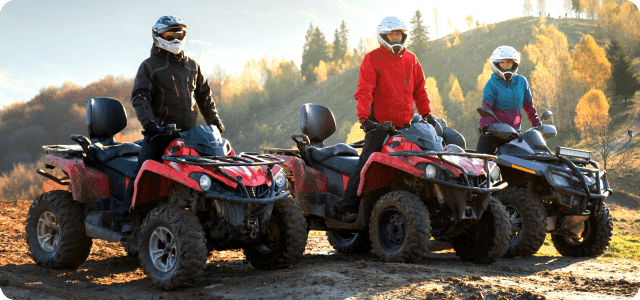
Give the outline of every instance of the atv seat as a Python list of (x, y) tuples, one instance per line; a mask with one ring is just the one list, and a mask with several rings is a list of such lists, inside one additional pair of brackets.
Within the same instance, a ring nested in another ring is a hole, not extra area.
[(123, 157), (117, 157), (112, 159), (108, 161), (105, 165), (125, 175), (130, 178), (136, 178), (136, 174), (135, 169), (138, 161), (137, 156), (127, 156)]
[(351, 175), (353, 172), (359, 160), (359, 156), (333, 156), (321, 162), (321, 165), (345, 175)]
[(333, 146), (326, 147), (322, 148), (318, 148), (311, 146), (307, 146), (312, 158), (316, 161), (321, 163), (326, 160), (332, 157), (339, 156), (352, 156), (359, 157), (359, 152), (350, 146), (344, 143), (340, 143)]
[(118, 144), (107, 146), (103, 146), (99, 143), (94, 143), (91, 147), (95, 148), (96, 152), (96, 158), (100, 163), (106, 164), (111, 160), (118, 157), (129, 156), (138, 156), (141, 148), (142, 147), (138, 145), (133, 143), (126, 143)]

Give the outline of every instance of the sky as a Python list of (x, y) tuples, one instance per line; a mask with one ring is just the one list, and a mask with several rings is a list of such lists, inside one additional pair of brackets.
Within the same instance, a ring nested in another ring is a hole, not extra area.
[[(149, 56), (152, 43), (151, 28), (159, 16), (172, 14), (182, 18), (188, 26), (185, 53), (200, 63), (205, 74), (211, 74), (215, 65), (221, 65), (228, 74), (239, 75), (247, 61), (261, 59), (267, 54), (271, 57), (293, 60), (299, 68), (305, 34), (311, 23), (322, 31), (328, 42), (332, 42), (334, 31), (344, 19), (349, 31), (350, 50), (357, 45), (359, 40), (373, 35), (377, 26), (385, 16), (394, 15), (401, 18), (410, 27), (410, 21), (416, 10), (422, 11), (425, 25), (429, 26), (430, 38), (437, 39), (432, 20), (432, 9), (437, 6), (443, 29), (449, 19), (457, 29), (466, 30), (465, 17), (469, 15), (483, 23), (494, 23), (522, 16), (522, 2), (517, 0), (494, 0), (488, 1), (466, 0), (407, 0), (403, 1), (345, 0), (218, 1), (118, 0), (101, 1), (73, 0), (0, 0), (0, 92), (0, 108), (17, 101), (29, 101), (43, 88), (50, 86), (60, 87), (67, 80), (82, 87), (110, 75), (134, 78), (140, 63)], [(547, 0), (547, 11), (553, 16), (564, 15), (563, 0)], [(440, 29), (440, 37), (445, 30)]]

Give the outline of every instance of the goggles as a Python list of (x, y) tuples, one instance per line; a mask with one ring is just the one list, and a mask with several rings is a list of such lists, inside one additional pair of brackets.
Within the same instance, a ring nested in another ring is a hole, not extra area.
[(169, 41), (178, 40), (182, 40), (186, 34), (187, 33), (183, 30), (179, 30), (177, 31), (167, 31), (162, 33), (161, 36), (164, 39)]
[(495, 59), (494, 61), (495, 63), (508, 62), (515, 63), (515, 60), (513, 59)]

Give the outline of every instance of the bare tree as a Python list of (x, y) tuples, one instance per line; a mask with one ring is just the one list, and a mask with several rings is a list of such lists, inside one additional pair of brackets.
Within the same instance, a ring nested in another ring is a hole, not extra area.
[(531, 16), (531, 15), (533, 12), (533, 6), (531, 2), (531, 0), (524, 0), (523, 5), (523, 12), (524, 16)]
[(446, 25), (448, 29), (448, 33), (451, 34), (453, 30), (453, 26), (451, 21), (449, 18), (447, 21), (447, 25)]
[(542, 17), (546, 15), (547, 15), (547, 7), (546, 0), (537, 0), (537, 11), (539, 16)]
[(465, 22), (468, 26), (470, 31), (471, 28), (472, 30), (473, 24), (473, 17), (470, 15), (469, 15), (465, 18)]
[(564, 0), (563, 9), (564, 7), (565, 15), (569, 15), (572, 11), (572, 4), (571, 0)]
[(436, 37), (439, 38), (439, 32), (440, 24), (441, 22), (439, 13), (437, 9), (438, 8), (434, 6), (432, 11), (432, 15), (433, 27), (434, 28), (436, 33)]
[(228, 75), (226, 71), (223, 67), (218, 64), (216, 64), (213, 69), (212, 75), (212, 79), (216, 80), (221, 83), (226, 79)]

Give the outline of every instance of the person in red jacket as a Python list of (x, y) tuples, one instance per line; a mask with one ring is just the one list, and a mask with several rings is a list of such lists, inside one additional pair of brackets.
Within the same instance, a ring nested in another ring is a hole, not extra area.
[(354, 172), (350, 175), (343, 201), (343, 212), (342, 221), (347, 222), (356, 221), (360, 198), (357, 194), (362, 169), (372, 153), (380, 151), (387, 136), (386, 132), (378, 130), (372, 130), (376, 124), (391, 121), (393, 126), (400, 128), (409, 126), (413, 116), (415, 103), (419, 114), (426, 120), (430, 115), (431, 110), (422, 67), (414, 54), (404, 48), (407, 37), (407, 26), (397, 17), (390, 16), (384, 18), (377, 28), (377, 39), (381, 46), (367, 54), (364, 58), (360, 70), (357, 91), (354, 97), (357, 101), (357, 115), (365, 133), (365, 141), (359, 161)]

